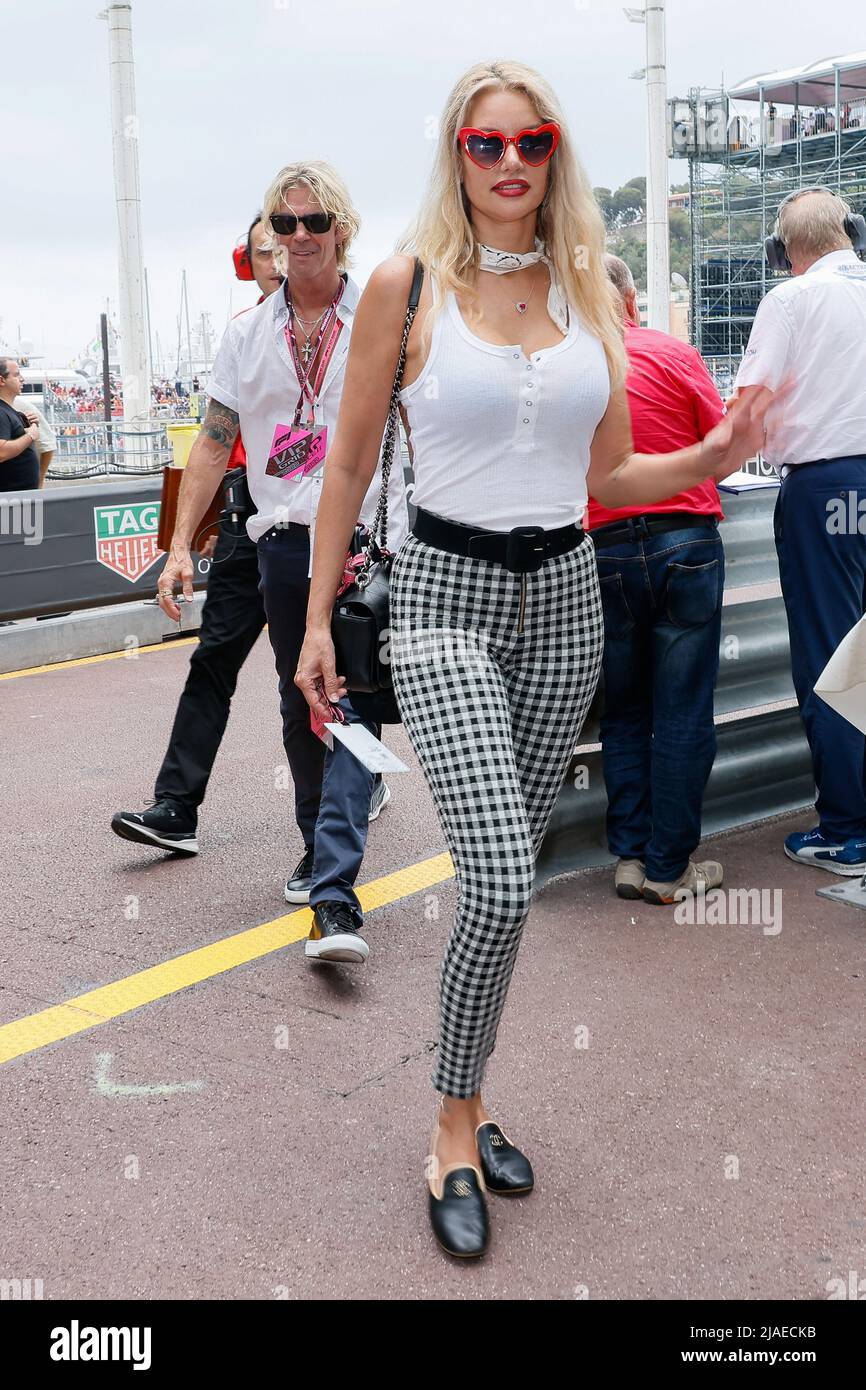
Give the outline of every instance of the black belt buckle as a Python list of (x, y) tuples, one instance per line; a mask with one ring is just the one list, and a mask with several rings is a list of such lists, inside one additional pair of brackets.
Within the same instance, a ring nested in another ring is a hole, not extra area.
[[(545, 548), (543, 541), (545, 530), (539, 526), (523, 526), (514, 528), (508, 533), (505, 563), (506, 568), (513, 572), (520, 573), (535, 572), (542, 567), (545, 557)], [(541, 540), (541, 544), (536, 543)]]

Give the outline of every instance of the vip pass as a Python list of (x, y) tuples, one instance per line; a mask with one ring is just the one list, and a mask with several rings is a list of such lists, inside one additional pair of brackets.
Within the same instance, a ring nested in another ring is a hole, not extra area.
[[(327, 445), (327, 426), (315, 429), (315, 412), (316, 404), (341, 328), (336, 309), (346, 283), (341, 279), (335, 297), (316, 323), (321, 322), (318, 344), (313, 349), (310, 334), (302, 350), (304, 361), (302, 365), (295, 340), (294, 325), (298, 318), (286, 286), (288, 317), (285, 329), (285, 336), (301, 390), (292, 425), (277, 422), (265, 470), (267, 474), (297, 482), (320, 469), (324, 461)], [(305, 425), (301, 418), (306, 403), (308, 416)], [(315, 367), (315, 380), (310, 381)]]

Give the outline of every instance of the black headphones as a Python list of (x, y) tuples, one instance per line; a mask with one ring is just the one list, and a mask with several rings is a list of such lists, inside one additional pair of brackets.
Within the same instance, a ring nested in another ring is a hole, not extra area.
[[(787, 256), (785, 244), (779, 233), (781, 212), (786, 205), (806, 193), (823, 191), (842, 201), (834, 190), (822, 185), (816, 185), (790, 193), (780, 204), (773, 234), (766, 238), (764, 244), (768, 267), (773, 271), (791, 270), (791, 263)], [(843, 225), (845, 233), (851, 241), (854, 251), (861, 259), (866, 260), (866, 219), (863, 215), (846, 212)]]

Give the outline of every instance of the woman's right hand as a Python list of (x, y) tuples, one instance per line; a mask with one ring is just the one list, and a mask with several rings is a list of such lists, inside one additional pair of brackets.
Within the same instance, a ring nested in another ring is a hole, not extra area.
[(319, 719), (325, 722), (333, 718), (332, 707), (348, 694), (344, 678), (336, 675), (334, 646), (330, 631), (326, 628), (313, 628), (307, 627), (294, 681)]

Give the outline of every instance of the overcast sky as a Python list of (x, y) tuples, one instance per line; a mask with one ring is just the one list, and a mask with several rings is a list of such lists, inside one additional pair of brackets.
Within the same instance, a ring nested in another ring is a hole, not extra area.
[[(455, 78), (473, 61), (517, 57), (540, 69), (557, 89), (593, 184), (614, 186), (645, 171), (645, 84), (628, 76), (644, 64), (644, 28), (628, 22), (612, 0), (228, 0), (132, 0), (145, 261), (150, 281), (153, 325), (174, 368), (181, 269), (187, 270), (192, 318), (207, 309), (219, 336), (229, 315), (255, 300), (254, 288), (232, 279), (229, 250), (259, 204), (267, 183), (283, 164), (303, 157), (326, 158), (342, 172), (363, 219), (353, 272), (361, 282), (391, 248), (419, 201), (433, 154), (429, 131)], [(95, 335), (106, 298), (117, 303), (116, 232), (110, 140), (107, 29), (96, 0), (1, 0), (3, 63), (0, 99), (2, 123), (2, 269), (0, 273), (0, 343), (15, 348), (19, 330), (52, 365), (62, 365)], [(824, 0), (811, 6), (758, 4), (755, 0), (668, 0), (668, 95), (866, 48), (866, 6), (853, 0)], [(674, 182), (687, 177), (686, 164), (671, 165)]]

